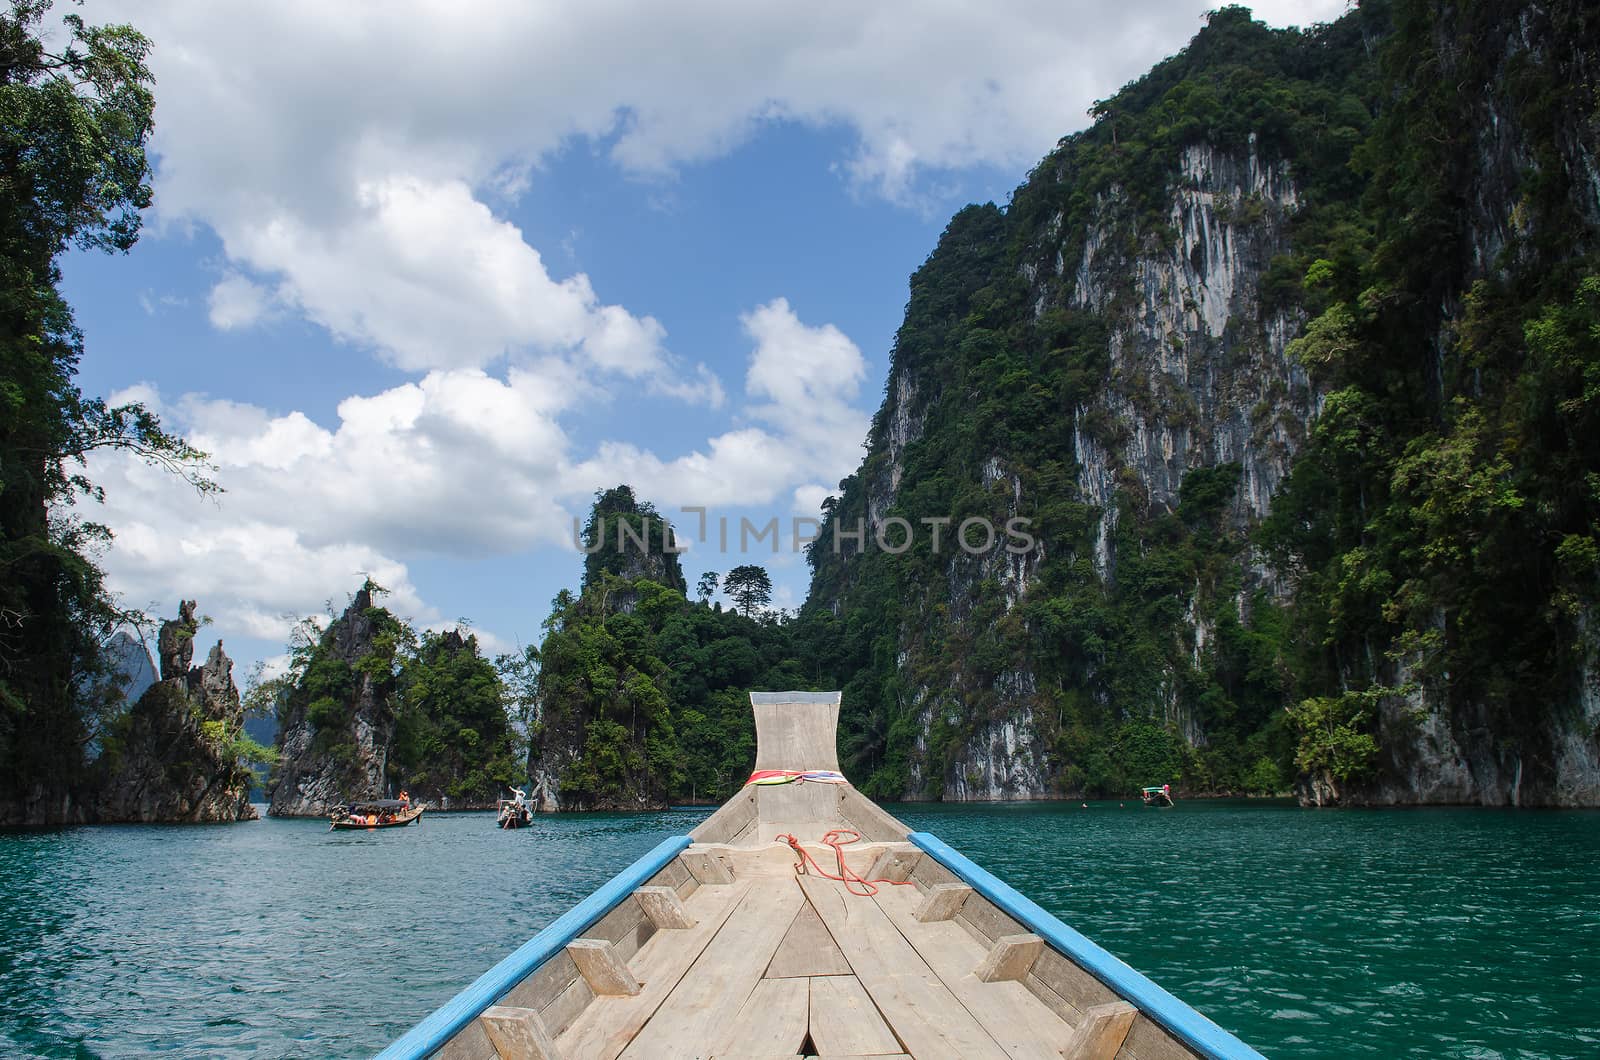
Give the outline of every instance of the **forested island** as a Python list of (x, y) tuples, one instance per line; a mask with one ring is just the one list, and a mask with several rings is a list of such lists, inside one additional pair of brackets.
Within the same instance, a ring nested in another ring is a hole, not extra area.
[[(1090, 128), (1062, 139), (1005, 204), (960, 210), (915, 275), (863, 463), (823, 505), (807, 600), (794, 615), (769, 612), (755, 563), (689, 588), (652, 499), (623, 484), (599, 492), (584, 531), (581, 582), (552, 601), (537, 647), (491, 661), (469, 633), (413, 630), (368, 582), (341, 613), (299, 630), (288, 672), (243, 697), (278, 720), (273, 752), (239, 742), (242, 704), (219, 646), (202, 668), (161, 650), (160, 679), (130, 707), (111, 638), (134, 622), (105, 591), (81, 461), (93, 449), (126, 447), (214, 492), (205, 459), (138, 405), (110, 408), (72, 383), (83, 343), (59, 290), (58, 256), (71, 245), (127, 250), (148, 202), (149, 44), (130, 30), (76, 27), (82, 47), (64, 67), (14, 15), (0, 33), (5, 121), (0, 495), (0, 823), (229, 816), (245, 760), (268, 762), (271, 813), (322, 814), (333, 800), (394, 791), (462, 806), (484, 805), (526, 778), (544, 809), (637, 808), (728, 797), (748, 776), (754, 740), (744, 694), (751, 689), (841, 689), (844, 771), (874, 799), (983, 800), (1122, 795), (1158, 779), (1191, 793), (1297, 793), (1305, 804), (1600, 805), (1600, 21), (1588, 4), (1367, 0), (1330, 25), (1275, 31), (1238, 6), (1217, 10), (1187, 48), (1095, 106)], [(1024, 552), (873, 548), (886, 525), (1026, 519), (1033, 544)], [(194, 724), (183, 753), (205, 776), (131, 783), (126, 748), (152, 748), (154, 696)], [(197, 632), (191, 606), (173, 627), (185, 642)], [(645, 547), (618, 547), (618, 523), (635, 530)], [(89, 99), (60, 84), (65, 77), (99, 86)]]

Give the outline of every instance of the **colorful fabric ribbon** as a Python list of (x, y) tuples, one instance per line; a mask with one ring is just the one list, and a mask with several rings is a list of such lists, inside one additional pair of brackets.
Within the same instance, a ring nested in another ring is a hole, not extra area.
[(833, 784), (843, 784), (848, 782), (840, 772), (826, 770), (812, 770), (808, 771), (790, 770), (769, 770), (756, 770), (746, 783), (760, 785), (777, 785), (802, 782)]

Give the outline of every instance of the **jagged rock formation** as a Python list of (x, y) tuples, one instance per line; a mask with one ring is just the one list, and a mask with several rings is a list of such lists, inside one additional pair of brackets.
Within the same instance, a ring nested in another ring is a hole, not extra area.
[(158, 646), (161, 680), (169, 680), (187, 674), (192, 660), (194, 647), (193, 640), (199, 628), (195, 615), (196, 601), (180, 601), (179, 619), (165, 621), (161, 626), (158, 637)]
[[(1408, 0), (1365, 4), (1333, 25), (1305, 33), (1269, 31), (1236, 7), (1218, 11), (1188, 49), (1100, 105), (1095, 127), (1061, 142), (1004, 209), (964, 209), (916, 276), (864, 462), (827, 507), (805, 621), (852, 632), (842, 643), (847, 766), (877, 797), (1026, 799), (1172, 780), (1201, 791), (1282, 790), (1302, 771), (1311, 801), (1594, 805), (1600, 796), (1600, 650), (1593, 635), (1588, 509), (1551, 489), (1549, 522), (1522, 531), (1531, 582), (1561, 580), (1550, 603), (1495, 582), (1495, 559), (1472, 571), (1415, 574), (1448, 533), (1480, 533), (1457, 550), (1472, 559), (1509, 510), (1528, 510), (1547, 482), (1594, 472), (1596, 463), (1567, 438), (1585, 436), (1582, 395), (1507, 433), (1510, 461), (1490, 480), (1524, 496), (1430, 525), (1427, 490), (1496, 452), (1473, 424), (1522, 416), (1503, 380), (1539, 367), (1519, 338), (1535, 322), (1583, 333), (1580, 272), (1600, 241), (1600, 184), (1592, 103), (1600, 46), (1579, 5), (1563, 2), (1522, 11)], [(997, 527), (1028, 519), (1029, 548), (953, 549), (948, 536), (969, 517)], [(1285, 710), (1308, 697), (1333, 697), (1343, 714), (1333, 750), (1296, 730)], [(1496, 652), (1495, 629), (1524, 662), (1468, 675), (1460, 661)], [(917, 546), (897, 556), (872, 541), (898, 518), (918, 528)], [(1522, 393), (1564, 384), (1561, 337)], [(1505, 675), (1554, 673), (1534, 694)], [(942, 552), (921, 526), (949, 519)], [(1526, 600), (1493, 614), (1481, 601)]]
[(357, 592), (348, 607), (325, 631), (299, 683), (290, 693), (278, 720), (277, 748), (280, 757), (268, 783), (269, 816), (323, 816), (340, 803), (355, 799), (388, 797), (388, 757), (395, 730), (393, 703), (394, 679), (389, 665), (394, 649), (393, 637), (384, 645), (379, 639), (394, 621), (388, 612), (374, 606), (370, 583)]
[(103, 742), (100, 760), (101, 781), (93, 811), (95, 819), (106, 822), (221, 822), (256, 819), (257, 813), (249, 801), (249, 787), (255, 776), (241, 760), (233, 741), (242, 732), (244, 720), (240, 694), (232, 678), (232, 663), (219, 640), (200, 667), (187, 668), (196, 626), (193, 601), (184, 601), (178, 620), (165, 623), (161, 629), (162, 679), (149, 685), (126, 714), (118, 718)]
[[(666, 793), (658, 779), (652, 780), (629, 730), (606, 718), (606, 688), (563, 688), (541, 676), (539, 706), (527, 764), (531, 785), (529, 800), (538, 812), (584, 809), (652, 809), (666, 806)], [(687, 588), (677, 554), (670, 550), (673, 528), (650, 504), (638, 501), (629, 485), (620, 485), (597, 494), (581, 539), (586, 553), (580, 595), (569, 606), (603, 625), (609, 615), (633, 615), (639, 605), (641, 583), (666, 588), (681, 596)], [(606, 784), (596, 784), (594, 761), (602, 754), (614, 754), (627, 761)], [(558, 634), (547, 639), (545, 653), (560, 653), (562, 637)], [(625, 686), (633, 666), (624, 664), (617, 684)], [(630, 699), (634, 693), (621, 687), (615, 691)]]
[(675, 548), (671, 524), (648, 503), (639, 503), (630, 486), (623, 484), (598, 493), (582, 535), (582, 548), (586, 550), (583, 589), (595, 588), (607, 595), (606, 607), (630, 614), (638, 602), (631, 585), (640, 580), (650, 581), (686, 594), (687, 584)]

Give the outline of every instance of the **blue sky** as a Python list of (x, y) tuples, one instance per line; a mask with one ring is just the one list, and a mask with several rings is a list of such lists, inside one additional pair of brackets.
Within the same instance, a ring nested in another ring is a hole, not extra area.
[[(859, 460), (866, 422), (879, 401), (910, 272), (928, 255), (949, 215), (968, 201), (1004, 200), (1056, 138), (1082, 126), (1086, 107), (1188, 40), (1207, 4), (1169, 1), (1143, 4), (826, 5), (797, 10), (757, 5), (472, 5), (470, 18), (433, 5), (89, 4), (91, 21), (131, 21), (153, 39), (157, 82), (156, 207), (130, 256), (71, 255), (64, 263), (66, 290), (87, 338), (80, 382), (86, 392), (145, 401), (212, 454), (225, 495), (213, 503), (123, 456), (96, 461), (116, 539), (103, 561), (123, 602), (171, 615), (180, 596), (196, 598), (241, 668), (280, 655), (294, 619), (342, 603), (367, 572), (392, 590), (390, 605), (425, 626), (467, 618), (493, 651), (537, 641), (552, 595), (577, 583), (582, 559), (565, 540), (593, 490), (626, 481), (670, 515), (697, 503), (736, 520), (805, 515)], [(806, 570), (798, 555), (720, 555), (713, 542), (684, 556), (689, 577), (750, 560), (767, 564), (788, 607), (804, 599)], [(1343, 3), (1279, 1), (1256, 10), (1275, 25), (1335, 17)]]

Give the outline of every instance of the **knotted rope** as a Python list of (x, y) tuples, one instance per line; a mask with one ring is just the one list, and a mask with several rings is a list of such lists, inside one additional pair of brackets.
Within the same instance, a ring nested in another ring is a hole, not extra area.
[(799, 857), (794, 867), (797, 874), (806, 874), (808, 863), (816, 876), (844, 883), (848, 892), (859, 897), (872, 897), (878, 892), (877, 884), (912, 885), (912, 881), (881, 879), (867, 880), (850, 869), (846, 863), (843, 847), (861, 840), (861, 835), (852, 829), (832, 829), (822, 837), (821, 842), (834, 849), (837, 859), (839, 874), (835, 875), (824, 870), (801, 845), (797, 837), (791, 834), (779, 834), (774, 839), (786, 842)]

